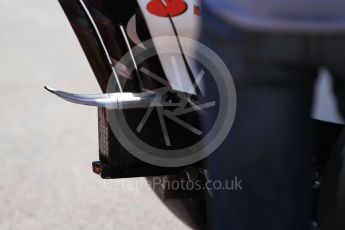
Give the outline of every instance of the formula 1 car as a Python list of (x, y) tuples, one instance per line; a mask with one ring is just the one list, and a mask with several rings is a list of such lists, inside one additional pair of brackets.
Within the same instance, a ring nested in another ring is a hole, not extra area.
[[(98, 117), (99, 159), (92, 163), (93, 171), (104, 179), (112, 179), (138, 177), (147, 177), (148, 183), (160, 178), (161, 185), (152, 187), (164, 204), (177, 216), (192, 228), (205, 229), (210, 228), (207, 216), (207, 199), (212, 199), (211, 190), (197, 190), (169, 189), (163, 184), (175, 180), (193, 181), (199, 180), (204, 182), (208, 180), (208, 171), (202, 160), (186, 164), (173, 164), (168, 167), (152, 158), (151, 160), (139, 155), (148, 152), (154, 156), (161, 154), (161, 150), (171, 150), (182, 149), (199, 141), (201, 137), (197, 132), (204, 128), (201, 123), (201, 116), (198, 110), (198, 96), (205, 86), (198, 82), (198, 65), (189, 58), (181, 37), (193, 38), (197, 37), (200, 20), (200, 3), (194, 0), (182, 1), (168, 1), (130, 0), (122, 1), (100, 0), (59, 0), (62, 7), (77, 37), (103, 93), (83, 95), (64, 92), (48, 87), (46, 89), (69, 102), (98, 107)], [(313, 162), (315, 173), (313, 178), (315, 201), (315, 220), (322, 229), (340, 229), (336, 226), (345, 226), (345, 219), (341, 216), (345, 211), (345, 157), (345, 133), (342, 125), (338, 124), (314, 120), (318, 139)], [(174, 51), (173, 60), (166, 52), (166, 47), (159, 45), (154, 38), (169, 37), (167, 44), (170, 51)], [(127, 140), (132, 138), (136, 138), (147, 145), (139, 149), (131, 149)], [(182, 105), (189, 109), (189, 113), (180, 113), (178, 117), (170, 114)], [(122, 132), (115, 126), (121, 123), (120, 120), (125, 122), (128, 129)], [(170, 116), (167, 122), (159, 111), (168, 111), (162, 114)], [(127, 131), (136, 135), (126, 137)], [(151, 111), (157, 110), (157, 114)]]

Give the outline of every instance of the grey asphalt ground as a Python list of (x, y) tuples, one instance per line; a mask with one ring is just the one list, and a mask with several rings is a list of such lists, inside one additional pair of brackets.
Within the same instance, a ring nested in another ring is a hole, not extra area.
[(69, 24), (56, 0), (1, 0), (0, 6), (0, 103), (2, 107), (0, 114), (0, 230), (18, 229), (22, 230), (59, 229), (93, 229), (187, 229), (155, 196), (152, 191), (145, 189), (133, 189), (134, 183), (145, 183), (143, 178), (104, 183), (100, 178), (91, 172), (91, 162), (98, 159), (97, 134), (97, 109), (69, 104), (44, 91), (43, 87), (47, 85), (73, 92), (83, 93), (100, 92), (95, 79)]

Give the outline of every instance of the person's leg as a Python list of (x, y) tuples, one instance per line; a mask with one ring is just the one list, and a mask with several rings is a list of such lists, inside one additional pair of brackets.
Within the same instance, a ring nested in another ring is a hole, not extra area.
[(219, 55), (227, 65), (234, 79), (237, 90), (238, 104), (236, 116), (232, 130), (222, 145), (207, 161), (212, 180), (230, 180), (236, 177), (242, 181), (243, 190), (234, 191), (212, 190), (213, 197), (210, 201), (211, 213), (211, 225), (213, 229), (248, 230), (256, 229), (269, 230), (290, 230), (307, 229), (309, 223), (310, 203), (310, 171), (312, 142), (311, 141), (312, 131), (310, 119), (314, 79), (316, 75), (316, 70), (309, 67), (307, 41), (299, 36), (263, 35), (256, 33), (246, 33), (227, 24), (203, 8), (203, 17), (201, 35), (201, 41)]

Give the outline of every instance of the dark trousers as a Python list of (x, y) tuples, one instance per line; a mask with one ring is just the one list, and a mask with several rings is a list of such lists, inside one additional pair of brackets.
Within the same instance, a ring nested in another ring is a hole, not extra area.
[(212, 180), (230, 180), (236, 177), (242, 181), (243, 190), (213, 190), (213, 197), (210, 201), (211, 225), (214, 229), (245, 230), (288, 230), (309, 229), (311, 209), (310, 199), (311, 195), (311, 156), (313, 149), (313, 132), (310, 119), (314, 85), (318, 70), (322, 66), (328, 67), (333, 78), (334, 92), (337, 96), (339, 108), (343, 116), (345, 115), (345, 29), (343, 34), (305, 34), (247, 31), (224, 21), (204, 7), (202, 18), (201, 41), (219, 55), (227, 65), (234, 79), (237, 90), (238, 107), (234, 125), (227, 138), (219, 149), (209, 158), (207, 162)]

